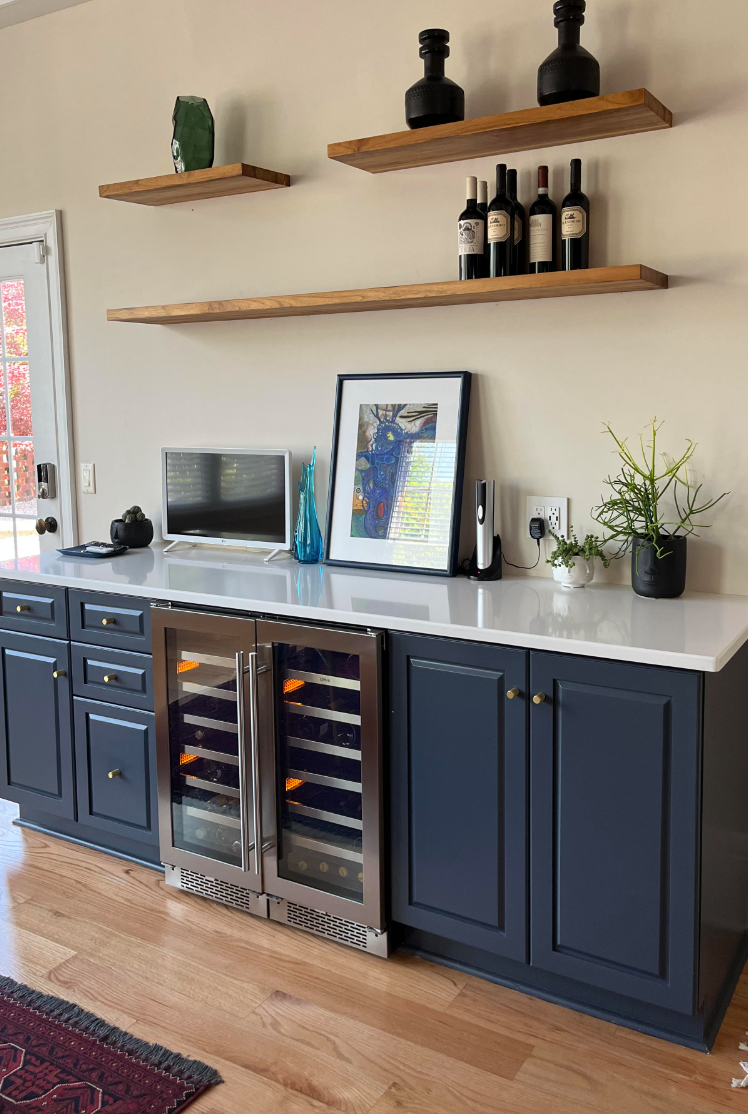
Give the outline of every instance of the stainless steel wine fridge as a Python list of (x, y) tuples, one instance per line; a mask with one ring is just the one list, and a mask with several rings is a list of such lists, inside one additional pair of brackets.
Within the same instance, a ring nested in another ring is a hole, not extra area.
[(354, 632), (156, 606), (152, 610), (161, 857), (169, 884), (382, 956), (388, 953), (383, 899), (381, 694), (380, 689), (382, 636), (379, 632)]

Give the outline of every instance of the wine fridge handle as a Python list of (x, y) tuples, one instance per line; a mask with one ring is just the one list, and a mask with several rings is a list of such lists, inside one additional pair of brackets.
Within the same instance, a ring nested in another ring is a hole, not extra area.
[(244, 690), (244, 654), (241, 650), (235, 654), (236, 668), (237, 722), (238, 755), (240, 791), (240, 825), (241, 861), (242, 871), (247, 871), (247, 858), (248, 854), (247, 837), (246, 796), (247, 796), (246, 765), (244, 747), (246, 719), (246, 712)]
[(248, 654), (248, 669), (250, 685), (250, 714), (249, 718), (251, 753), (253, 818), (254, 822), (254, 842), (255, 868), (261, 889), (263, 884), (262, 875), (262, 841), (261, 808), (260, 756), (258, 719), (259, 715), (258, 700), (258, 656), (255, 651)]

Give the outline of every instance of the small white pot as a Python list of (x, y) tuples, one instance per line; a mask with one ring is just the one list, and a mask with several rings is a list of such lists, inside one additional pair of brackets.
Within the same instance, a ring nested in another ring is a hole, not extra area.
[(594, 577), (594, 562), (586, 561), (580, 555), (572, 558), (573, 567), (569, 569), (566, 565), (553, 566), (553, 578), (565, 587), (574, 588), (584, 588)]

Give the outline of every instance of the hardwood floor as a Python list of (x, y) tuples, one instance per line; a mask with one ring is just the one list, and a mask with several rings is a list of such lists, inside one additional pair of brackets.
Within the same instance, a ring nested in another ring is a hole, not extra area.
[(465, 1114), (691, 1114), (748, 1109), (748, 1093), (730, 1088), (731, 1077), (740, 1075), (738, 1043), (748, 1026), (748, 976), (744, 976), (711, 1056), (659, 1041), (402, 954), (380, 960), (167, 888), (161, 875), (100, 853), (12, 826), (15, 808), (0, 801), (0, 973), (71, 1000), (147, 1040), (156, 1041), (218, 1067), (226, 1081), (190, 1107), (197, 1114)]

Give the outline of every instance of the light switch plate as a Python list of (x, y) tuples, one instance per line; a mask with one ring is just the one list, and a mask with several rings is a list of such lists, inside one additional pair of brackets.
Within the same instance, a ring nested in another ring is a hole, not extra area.
[(558, 497), (528, 496), (526, 500), (526, 528), (527, 536), (530, 537), (530, 522), (533, 517), (539, 517), (543, 519), (546, 537), (552, 529), (559, 537), (568, 538), (569, 529), (568, 498)]
[(84, 494), (95, 494), (96, 490), (95, 463), (80, 463), (80, 472), (81, 492)]

